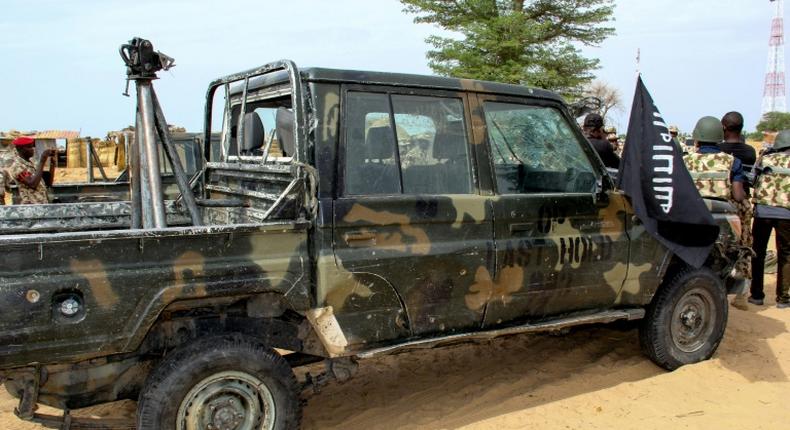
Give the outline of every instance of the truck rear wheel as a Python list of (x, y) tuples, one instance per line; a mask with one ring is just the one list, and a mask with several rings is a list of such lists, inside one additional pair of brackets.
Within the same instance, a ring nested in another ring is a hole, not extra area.
[(643, 351), (658, 365), (669, 370), (674, 370), (681, 366), (706, 360), (710, 358), (716, 350), (724, 334), (728, 315), (728, 306), (726, 292), (721, 280), (708, 268), (682, 270), (660, 289), (650, 305), (640, 326), (640, 343)]
[(177, 350), (168, 356), (152, 371), (139, 398), (137, 417), (139, 430), (257, 430), (261, 429), (284, 430), (299, 429), (301, 415), (301, 408), (296, 380), (289, 365), (279, 354), (252, 339), (240, 336), (223, 336), (200, 339)]

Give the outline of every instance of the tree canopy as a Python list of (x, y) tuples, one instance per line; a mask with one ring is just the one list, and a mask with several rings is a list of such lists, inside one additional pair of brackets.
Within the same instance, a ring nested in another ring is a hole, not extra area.
[(790, 129), (790, 113), (780, 112), (768, 112), (763, 117), (756, 127), (758, 132), (776, 132), (788, 129)]
[(594, 77), (591, 72), (598, 68), (599, 60), (582, 56), (579, 45), (596, 46), (614, 33), (614, 29), (606, 25), (613, 20), (614, 0), (400, 0), (405, 7), (403, 11), (416, 15), (415, 22), (435, 24), (454, 34), (449, 37), (434, 35), (425, 40), (434, 47), (427, 54), (430, 68), (439, 75), (504, 82), (539, 87), (567, 94), (578, 94)]

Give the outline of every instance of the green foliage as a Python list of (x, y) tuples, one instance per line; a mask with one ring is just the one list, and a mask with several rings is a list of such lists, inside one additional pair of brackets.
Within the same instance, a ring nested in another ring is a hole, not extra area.
[(758, 131), (754, 132), (749, 132), (745, 133), (747, 140), (756, 141), (762, 141), (763, 139), (763, 133)]
[(439, 75), (504, 82), (538, 87), (570, 94), (578, 94), (594, 77), (591, 72), (599, 67), (599, 60), (582, 57), (578, 44), (596, 46), (614, 33), (614, 29), (604, 25), (613, 20), (614, 0), (400, 0), (405, 6), (404, 11), (416, 15), (415, 22), (435, 24), (459, 37), (430, 36), (426, 41), (435, 48), (427, 53), (430, 68)]
[(790, 113), (780, 112), (768, 112), (763, 117), (759, 124), (756, 126), (758, 132), (763, 132), (767, 131), (774, 132), (790, 129)]

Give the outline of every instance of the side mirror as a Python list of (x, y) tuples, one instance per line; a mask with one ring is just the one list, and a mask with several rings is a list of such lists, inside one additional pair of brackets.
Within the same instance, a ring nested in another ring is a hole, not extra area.
[(596, 206), (603, 207), (607, 206), (609, 203), (609, 196), (607, 192), (608, 191), (604, 181), (603, 177), (597, 177), (596, 180), (595, 192), (593, 196), (594, 201)]

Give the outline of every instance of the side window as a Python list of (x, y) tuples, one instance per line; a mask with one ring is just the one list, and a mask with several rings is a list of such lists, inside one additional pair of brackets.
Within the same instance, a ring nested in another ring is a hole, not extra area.
[(393, 95), (392, 100), (402, 172), (403, 190), (405, 194), (469, 194), (472, 189), (469, 158), (462, 104), (459, 99)]
[(399, 171), (396, 156), (395, 134), (392, 129), (390, 118), (389, 100), (387, 94), (379, 94), (355, 92), (348, 92), (347, 106), (345, 122), (346, 128), (345, 193), (351, 195), (374, 195), (401, 194)]
[(288, 84), (281, 84), (251, 89), (247, 95), (245, 106), (245, 115), (241, 115), (242, 106), (243, 82), (236, 82), (216, 88), (212, 102), (211, 130), (216, 133), (221, 131), (221, 135), (212, 134), (212, 142), (210, 148), (210, 157), (211, 161), (242, 162), (250, 164), (263, 163), (287, 164), (291, 162), (296, 152), (294, 130), (294, 116)]
[(595, 171), (582, 147), (583, 143), (560, 112), (556, 108), (494, 102), (486, 102), (484, 106), (486, 125), (496, 176), (497, 187), (500, 194), (564, 193), (593, 193), (596, 187), (596, 178)]
[(345, 130), (346, 136), (345, 195), (422, 194), (466, 194), (472, 191), (471, 171), (462, 103), (460, 99), (350, 92), (346, 96)]

